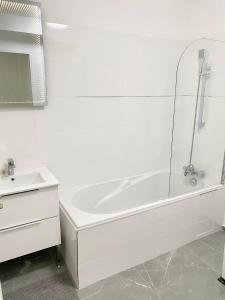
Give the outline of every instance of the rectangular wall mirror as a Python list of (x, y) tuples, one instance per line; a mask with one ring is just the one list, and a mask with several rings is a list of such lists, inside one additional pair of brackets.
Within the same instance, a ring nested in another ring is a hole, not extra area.
[(31, 73), (30, 68), (29, 55), (27, 54), (14, 53), (0, 52), (0, 103), (7, 103), (9, 104), (18, 103), (24, 104), (33, 102), (32, 92)]
[(45, 67), (44, 65), (43, 42), (41, 11), (41, 9), (39, 1), (19, 0), (1, 0), (0, 3), (0, 106), (18, 106), (22, 105), (29, 106), (42, 106), (46, 105)]

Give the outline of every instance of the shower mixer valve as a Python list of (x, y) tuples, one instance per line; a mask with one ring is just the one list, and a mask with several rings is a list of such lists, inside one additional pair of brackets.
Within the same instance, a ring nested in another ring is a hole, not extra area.
[(193, 175), (197, 176), (201, 178), (205, 177), (205, 172), (201, 170), (202, 171), (197, 171), (194, 166), (193, 164), (189, 164), (188, 166), (184, 166), (183, 168), (184, 174), (184, 176), (190, 175), (193, 176)]
[(183, 168), (184, 172), (184, 176), (191, 175), (197, 175), (197, 170), (196, 172), (195, 168), (193, 164), (189, 164), (188, 166), (184, 166)]

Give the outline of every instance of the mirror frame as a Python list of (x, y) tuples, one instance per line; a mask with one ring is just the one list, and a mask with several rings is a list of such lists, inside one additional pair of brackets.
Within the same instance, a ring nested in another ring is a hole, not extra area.
[[(0, 34), (7, 35), (7, 33), (12, 34), (12, 38), (8, 44), (7, 42), (1, 43), (1, 37), (0, 40), (0, 52), (20, 54), (25, 54), (29, 55), (30, 73), (32, 89), (32, 102), (4, 102), (0, 103), (0, 107), (11, 106), (9, 107), (18, 106), (44, 107), (43, 106), (47, 105), (46, 77), (45, 70), (44, 48), (43, 45), (43, 30), (42, 32), (43, 24), (41, 6), (40, 1), (18, 0), (4, 0), (4, 1), (20, 3), (29, 4), (36, 6), (40, 9), (40, 21), (33, 31), (38, 30), (34, 32), (28, 28), (26, 33), (26, 27), (24, 33), (19, 27), (17, 32), (15, 29), (17, 24), (15, 23), (19, 22), (20, 18), (27, 18), (24, 16), (9, 14), (9, 21), (15, 16), (15, 21), (13, 25), (8, 22), (6, 17), (2, 21), (2, 23), (0, 19)], [(37, 44), (39, 48), (36, 52), (32, 47), (27, 49), (27, 50), (23, 48), (21, 42), (21, 48), (18, 41), (21, 34), (21, 41), (24, 36), (37, 37), (38, 42)], [(16, 45), (11, 44), (11, 41), (13, 44), (14, 40)], [(2, 14), (2, 16), (8, 16), (6, 14)], [(15, 35), (15, 40), (13, 38), (13, 35)], [(12, 25), (12, 30), (9, 29)], [(23, 27), (23, 23), (21, 26)]]

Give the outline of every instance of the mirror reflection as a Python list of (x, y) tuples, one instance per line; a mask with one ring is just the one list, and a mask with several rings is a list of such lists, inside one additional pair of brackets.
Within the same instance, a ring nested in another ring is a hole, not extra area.
[(32, 92), (31, 75), (30, 70), (29, 55), (25, 54), (15, 53), (8, 53), (0, 52), (0, 92), (1, 90), (0, 97), (0, 103), (24, 103), (24, 104), (33, 102)]
[(42, 25), (40, 3), (32, 1), (20, 0), (6, 0), (0, 2), (0, 105), (17, 105), (42, 106), (46, 104), (45, 71), (44, 63)]

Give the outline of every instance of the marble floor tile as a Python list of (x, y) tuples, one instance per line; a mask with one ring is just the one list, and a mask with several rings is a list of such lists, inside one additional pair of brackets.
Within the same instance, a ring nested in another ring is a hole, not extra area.
[(9, 293), (4, 294), (4, 300), (26, 300), (39, 299), (48, 300), (52, 299), (57, 300), (78, 300), (75, 290), (70, 281), (66, 273), (61, 273), (56, 275), (55, 275), (46, 279), (36, 281), (32, 283), (32, 284)]
[(62, 273), (66, 271), (64, 266), (59, 271), (56, 267), (54, 262), (48, 252), (49, 251), (42, 251), (34, 254), (29, 255), (13, 260), (0, 264), (0, 276), (5, 293), (12, 292), (21, 288), (31, 285), (39, 280), (46, 279), (55, 275), (60, 272)]
[(70, 279), (67, 271), (64, 265), (58, 270), (50, 252), (48, 251), (42, 251), (0, 264), (0, 278), (2, 281), (2, 285), (4, 300), (28, 300), (36, 299), (34, 300), (49, 299), (47, 300), (56, 299), (71, 299), (75, 300), (77, 297), (74, 287)]
[(79, 290), (77, 290), (77, 293), (79, 300), (83, 300), (88, 299), (94, 296), (99, 294), (100, 293), (102, 288), (104, 285), (104, 280), (98, 282), (87, 287), (83, 289)]
[(176, 254), (177, 250), (173, 251), (172, 251), (153, 260), (145, 262), (142, 266), (143, 266), (143, 275), (146, 271), (148, 277), (145, 277), (150, 279), (150, 283), (157, 289), (161, 289), (159, 288), (164, 285), (167, 281), (168, 276), (168, 272), (170, 264)]
[(192, 254), (198, 257), (198, 259), (205, 263), (207, 265), (213, 270), (216, 272), (221, 273), (222, 271), (223, 256), (223, 252), (219, 252), (219, 251), (213, 248), (207, 243), (202, 242), (202, 240), (198, 240), (200, 241), (196, 241), (186, 246), (187, 250), (189, 248)]
[(223, 253), (224, 249), (225, 239), (225, 231), (219, 231), (211, 235), (210, 235), (200, 240), (203, 242), (207, 244), (219, 252)]
[(139, 299), (146, 300), (160, 300), (159, 296), (158, 296), (156, 291), (149, 285), (145, 284), (146, 283), (137, 276), (137, 278), (134, 270), (129, 270), (131, 271), (125, 272), (130, 274), (124, 274), (124, 272), (109, 278), (101, 282), (101, 284), (97, 290), (88, 288), (89, 294), (85, 292), (86, 295), (84, 297), (84, 292), (78, 292), (78, 299), (81, 300), (89, 299), (94, 300), (141, 300)]
[(159, 288), (160, 294), (160, 298), (163, 300), (176, 300), (180, 299), (185, 300), (209, 300), (216, 299), (225, 293), (225, 286), (221, 285), (217, 280), (219, 274), (213, 270), (207, 265), (201, 261), (196, 257), (190, 254), (186, 255), (178, 250), (178, 253), (176, 254), (168, 267), (165, 283)]
[[(219, 274), (213, 270), (198, 257), (192, 254), (192, 247), (188, 245), (157, 258), (144, 264), (145, 268), (141, 267), (141, 272), (147, 270), (149, 281), (154, 288), (158, 291), (158, 295), (162, 300), (177, 299), (181, 300), (192, 299), (199, 299), (210, 300), (215, 299), (219, 296), (224, 294), (225, 288), (217, 280)], [(203, 287), (207, 284), (207, 288)]]
[(223, 250), (225, 239), (225, 233), (221, 231), (172, 251), (154, 259), (92, 285), (79, 291), (76, 291), (64, 265), (60, 270), (57, 269), (54, 260), (47, 250), (4, 263), (0, 264), (0, 280), (2, 280), (2, 284), (4, 300), (62, 300), (130, 300), (225, 300), (225, 286), (216, 280), (221, 274), (223, 255)]

